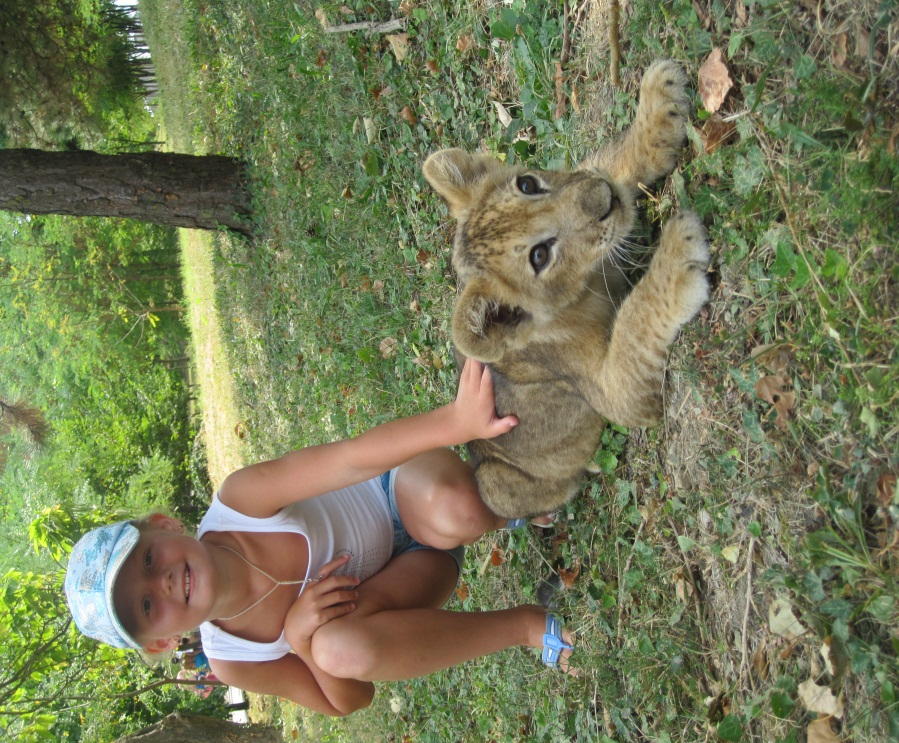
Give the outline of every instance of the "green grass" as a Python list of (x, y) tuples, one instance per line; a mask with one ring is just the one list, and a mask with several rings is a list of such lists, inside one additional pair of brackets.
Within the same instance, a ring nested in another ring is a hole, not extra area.
[[(811, 719), (798, 689), (810, 678), (842, 696), (841, 740), (883, 740), (899, 734), (896, 565), (897, 475), (897, 263), (896, 56), (887, 56), (898, 25), (877, 3), (830, 3), (817, 19), (799, 4), (766, 0), (745, 4), (746, 20), (721, 2), (630, 3), (621, 27), (624, 89), (609, 85), (605, 16), (593, 4), (572, 30), (573, 52), (563, 85), (569, 102), (556, 120), (554, 65), (562, 50), (558, 4), (519, 1), (504, 13), (495, 3), (423, 3), (408, 19), (408, 53), (400, 63), (382, 36), (323, 33), (312, 4), (190, 2), (176, 6), (195, 66), (180, 72), (190, 100), (194, 142), (245, 159), (251, 168), (259, 231), (256, 240), (221, 239), (214, 254), (219, 312), (236, 378), (250, 461), (359, 432), (386, 418), (429, 409), (450, 399), (455, 387), (447, 320), (456, 288), (449, 264), (450, 220), (419, 174), (422, 160), (440, 146), (479, 148), (546, 167), (576, 162), (583, 153), (630, 122), (640, 71), (658, 56), (681, 61), (693, 79), (713, 46), (724, 49), (735, 86), (721, 111), (735, 127), (731, 141), (706, 154), (701, 131), (708, 117), (698, 97), (685, 164), (646, 202), (647, 235), (677, 207), (691, 206), (703, 216), (714, 248), (715, 289), (708, 307), (684, 331), (670, 353), (667, 421), (652, 430), (609, 430), (597, 460), (603, 470), (567, 508), (552, 533), (523, 532), (486, 538), (469, 551), (456, 608), (488, 609), (540, 598), (541, 582), (563, 573), (571, 584), (552, 598), (579, 636), (579, 679), (544, 672), (531, 652), (514, 650), (417, 681), (382, 686), (372, 709), (333, 723), (282, 704), (273, 713), (288, 733), (311, 739), (516, 740), (804, 740)], [(332, 24), (395, 17), (396, 3), (323, 4)], [(769, 626), (769, 608), (777, 598), (788, 600), (807, 633), (790, 641)], [(781, 415), (756, 393), (759, 380), (777, 375), (796, 397)], [(497, 118), (493, 100), (501, 101), (519, 121), (507, 132)], [(826, 644), (837, 659), (831, 673), (819, 652)], [(489, 560), (495, 549), (506, 559), (499, 567)]]

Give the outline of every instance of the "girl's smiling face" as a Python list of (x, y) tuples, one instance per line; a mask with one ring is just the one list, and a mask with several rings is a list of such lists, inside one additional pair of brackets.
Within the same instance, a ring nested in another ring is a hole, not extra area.
[(182, 635), (194, 630), (204, 621), (211, 618), (216, 596), (217, 571), (207, 545), (183, 533), (183, 525), (176, 519), (160, 514), (155, 514), (137, 525), (141, 533), (140, 539), (123, 565), (115, 581), (113, 596), (116, 613), (124, 628), (150, 652), (161, 652)]

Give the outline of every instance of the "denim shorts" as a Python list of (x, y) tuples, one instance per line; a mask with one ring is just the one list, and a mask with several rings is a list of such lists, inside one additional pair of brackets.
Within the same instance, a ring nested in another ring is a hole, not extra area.
[[(380, 482), (386, 496), (393, 522), (394, 532), (394, 540), (392, 556), (420, 550), (434, 550), (438, 548), (421, 544), (409, 535), (403, 524), (397, 507), (395, 495), (395, 481), (397, 469), (395, 468), (380, 476)], [(439, 550), (447, 553), (455, 560), (460, 574), (465, 552), (464, 544), (452, 549), (446, 550)]]

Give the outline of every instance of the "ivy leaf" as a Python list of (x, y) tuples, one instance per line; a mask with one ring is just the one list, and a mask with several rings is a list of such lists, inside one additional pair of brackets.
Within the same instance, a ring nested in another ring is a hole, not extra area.
[(740, 720), (735, 714), (727, 714), (718, 724), (716, 730), (719, 740), (734, 743), (741, 741), (743, 730)]

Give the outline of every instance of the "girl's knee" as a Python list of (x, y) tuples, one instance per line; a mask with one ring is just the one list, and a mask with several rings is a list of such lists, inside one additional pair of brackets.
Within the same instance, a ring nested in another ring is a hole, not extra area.
[(317, 666), (332, 676), (363, 681), (372, 680), (378, 664), (377, 641), (359, 622), (343, 622), (339, 620), (333, 620), (318, 629), (313, 636), (311, 645), (312, 659)]

